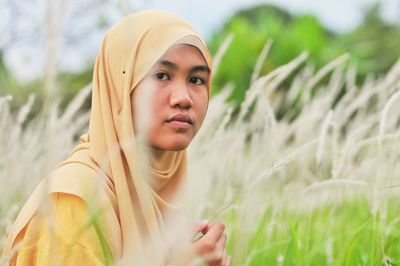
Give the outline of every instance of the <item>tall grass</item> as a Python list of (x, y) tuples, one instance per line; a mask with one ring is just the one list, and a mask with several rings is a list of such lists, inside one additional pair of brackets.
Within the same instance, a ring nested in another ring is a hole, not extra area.
[(88, 124), (89, 116), (89, 112), (81, 112), (80, 108), (84, 101), (89, 95), (91, 87), (87, 85), (76, 97), (69, 105), (61, 115), (58, 101), (52, 102), (51, 109), (37, 114), (33, 117), (29, 116), (35, 98), (33, 95), (29, 98), (26, 104), (20, 108), (18, 113), (10, 113), (10, 102), (13, 96), (7, 96), (0, 99), (0, 126), (1, 130), (0, 139), (0, 145), (1, 149), (0, 158), (0, 181), (1, 185), (0, 202), (0, 210), (1, 224), (0, 228), (1, 242), (3, 243), (5, 239), (5, 231), (12, 223), (17, 213), (40, 180), (49, 174), (50, 170), (57, 164), (65, 159), (77, 141), (77, 137), (84, 132)]
[[(192, 182), (192, 209), (199, 219), (205, 216), (210, 219), (216, 218), (228, 224), (230, 235), (229, 247), (236, 265), (393, 265), (400, 262), (399, 221), (398, 217), (400, 180), (399, 151), (399, 137), (400, 109), (396, 107), (399, 103), (400, 79), (400, 60), (385, 76), (367, 79), (361, 87), (355, 84), (355, 68), (346, 66), (347, 55), (340, 57), (318, 71), (305, 63), (306, 54), (301, 54), (298, 58), (263, 77), (254, 78), (238, 114), (233, 116), (232, 107), (225, 103), (230, 88), (213, 98), (206, 123), (190, 148), (190, 178)], [(292, 77), (292, 81), (287, 88), (283, 82)]]
[[(267, 43), (252, 77), (252, 82), (239, 111), (235, 112), (226, 101), (231, 89), (229, 83), (223, 92), (212, 98), (207, 116), (202, 128), (189, 148), (189, 189), (190, 201), (186, 212), (196, 219), (220, 220), (226, 224), (229, 239), (228, 248), (235, 265), (392, 265), (400, 264), (400, 221), (398, 217), (400, 180), (399, 147), (399, 117), (400, 61), (385, 76), (367, 79), (361, 87), (355, 84), (355, 68), (345, 66), (348, 56), (342, 56), (318, 71), (306, 63), (306, 53), (265, 76), (258, 77), (259, 66), (266, 57), (271, 44)], [(60, 112), (58, 102), (53, 103), (48, 114), (40, 113), (32, 118), (28, 113), (34, 101), (32, 97), (17, 113), (9, 113), (10, 96), (0, 98), (0, 180), (1, 184), (0, 203), (0, 235), (4, 235), (18, 211), (36, 185), (56, 164), (64, 159), (77, 141), (77, 137), (87, 129), (88, 113), (78, 111), (90, 91), (88, 86), (73, 100), (64, 112)]]

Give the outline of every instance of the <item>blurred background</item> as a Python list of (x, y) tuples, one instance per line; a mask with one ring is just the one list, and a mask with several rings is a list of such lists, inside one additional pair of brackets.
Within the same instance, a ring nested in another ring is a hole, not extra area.
[(14, 97), (13, 106), (19, 106), (32, 93), (38, 94), (36, 105), (40, 105), (45, 93), (51, 91), (61, 96), (64, 105), (86, 84), (90, 82), (94, 60), (106, 30), (121, 17), (132, 12), (148, 8), (156, 8), (170, 10), (184, 17), (192, 23), (205, 38), (213, 54), (229, 34), (233, 34), (233, 38), (215, 77), (213, 91), (214, 95), (229, 81), (235, 87), (229, 100), (238, 103), (243, 100), (255, 62), (267, 40), (271, 40), (273, 44), (269, 59), (262, 66), (261, 74), (265, 74), (279, 66), (289, 62), (303, 51), (309, 51), (309, 60), (317, 69), (342, 54), (349, 53), (351, 57), (349, 64), (353, 64), (357, 69), (357, 81), (361, 82), (368, 75), (380, 76), (387, 71), (400, 55), (400, 0), (331, 0), (318, 2), (310, 0), (275, 0), (271, 1), (241, 0), (218, 1), (206, 0), (199, 2), (177, 0), (115, 1), (93, 0), (59, 0), (55, 1), (35, 0), (0, 0), (0, 95), (12, 94)]

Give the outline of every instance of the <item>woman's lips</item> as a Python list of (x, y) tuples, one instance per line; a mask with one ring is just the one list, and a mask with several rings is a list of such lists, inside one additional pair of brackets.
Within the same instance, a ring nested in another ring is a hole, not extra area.
[(192, 127), (193, 123), (193, 121), (189, 115), (180, 113), (173, 116), (167, 120), (167, 124), (175, 128), (188, 128)]
[(174, 120), (168, 122), (166, 123), (172, 127), (177, 128), (188, 128), (192, 127), (192, 124), (191, 124), (187, 122), (180, 121)]

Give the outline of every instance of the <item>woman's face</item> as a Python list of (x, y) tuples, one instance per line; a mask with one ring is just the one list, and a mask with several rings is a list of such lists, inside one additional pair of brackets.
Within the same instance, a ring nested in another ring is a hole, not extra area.
[(152, 147), (159, 150), (169, 150), (178, 151), (186, 148), (189, 144), (201, 126), (205, 116), (208, 104), (210, 71), (202, 54), (196, 47), (185, 44), (179, 44), (171, 47), (166, 52), (157, 62), (134, 90), (131, 96), (135, 132), (140, 134), (140, 129), (137, 124), (138, 119), (137, 115), (141, 113), (138, 106), (144, 99), (144, 93), (146, 89), (151, 89), (154, 93), (150, 100), (145, 108), (152, 114), (147, 118), (148, 140)]

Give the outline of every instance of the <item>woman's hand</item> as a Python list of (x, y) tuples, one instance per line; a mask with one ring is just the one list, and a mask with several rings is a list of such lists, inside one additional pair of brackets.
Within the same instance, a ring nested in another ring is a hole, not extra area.
[(226, 254), (225, 246), (227, 238), (224, 232), (225, 226), (221, 223), (216, 223), (210, 224), (206, 221), (203, 221), (197, 228), (196, 233), (203, 233), (204, 235), (193, 243), (193, 248), (196, 255), (201, 257), (209, 266), (231, 266), (231, 257)]

